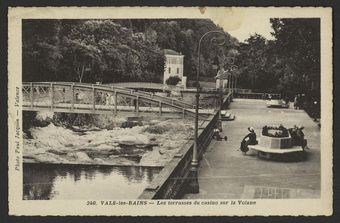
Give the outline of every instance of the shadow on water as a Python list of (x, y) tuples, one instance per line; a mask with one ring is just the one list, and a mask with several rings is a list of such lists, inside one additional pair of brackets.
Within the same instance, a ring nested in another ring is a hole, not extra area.
[(130, 166), (121, 166), (117, 167), (109, 166), (75, 165), (47, 164), (24, 164), (23, 179), (23, 200), (30, 200), (71, 199), (110, 199), (114, 198), (129, 199), (134, 199), (138, 197), (143, 190), (161, 170), (161, 168), (140, 167)]

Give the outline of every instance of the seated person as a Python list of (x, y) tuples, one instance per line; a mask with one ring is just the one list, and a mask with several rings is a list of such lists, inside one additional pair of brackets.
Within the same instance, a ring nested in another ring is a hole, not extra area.
[(257, 137), (256, 139), (256, 134), (253, 127), (249, 127), (248, 129), (250, 133), (244, 137), (244, 141), (246, 138), (249, 138), (248, 143), (248, 145), (254, 145), (258, 144)]
[(292, 145), (295, 146), (299, 144), (298, 140), (299, 141), (297, 134), (297, 131), (298, 129), (296, 125), (294, 125), (294, 127), (290, 129), (289, 130), (291, 137), (292, 141)]
[(224, 136), (222, 132), (219, 128), (215, 128), (213, 131), (213, 139), (217, 139), (215, 140), (220, 141), (223, 139), (226, 141), (227, 141), (227, 136)]
[(302, 150), (307, 149), (308, 149), (307, 145), (307, 141), (304, 137), (304, 133), (301, 131), (305, 128), (303, 126), (299, 126), (297, 129), (296, 133), (297, 137), (297, 143), (298, 141), (297, 145), (302, 147), (304, 149)]
[(247, 151), (249, 151), (248, 145), (254, 145), (258, 144), (258, 142), (256, 138), (256, 134), (253, 127), (249, 127), (248, 129), (250, 133), (246, 135), (243, 139), (241, 143), (241, 147), (240, 148), (243, 153), (246, 154)]
[(280, 137), (288, 137), (288, 132), (286, 128), (281, 124), (280, 124), (278, 128), (281, 132)]
[(267, 125), (263, 127), (262, 130), (262, 135), (267, 136), (268, 134), (268, 126)]
[(295, 146), (300, 146), (304, 149), (308, 149), (307, 145), (307, 141), (308, 140), (304, 139), (304, 133), (301, 131), (305, 128), (301, 126), (297, 127), (295, 124), (294, 127), (290, 129), (290, 132), (292, 140), (292, 145)]

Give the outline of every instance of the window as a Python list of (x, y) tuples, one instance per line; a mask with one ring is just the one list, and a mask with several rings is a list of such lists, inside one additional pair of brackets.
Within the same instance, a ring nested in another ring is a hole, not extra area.
[(168, 68), (168, 72), (170, 75), (171, 71), (171, 67)]
[(179, 74), (179, 68), (177, 68), (177, 74)]

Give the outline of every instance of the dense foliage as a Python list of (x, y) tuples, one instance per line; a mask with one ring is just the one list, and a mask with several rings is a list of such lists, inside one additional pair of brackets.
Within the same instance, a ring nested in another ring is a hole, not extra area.
[(318, 100), (320, 87), (320, 23), (319, 19), (271, 19), (274, 39), (269, 41), (260, 35), (256, 34), (248, 38), (245, 42), (240, 44), (239, 51), (237, 58), (237, 63), (240, 73), (238, 80), (239, 86), (262, 92), (272, 92), (281, 93), (289, 97), (293, 97), (296, 93), (304, 93)]
[[(64, 81), (87, 82), (104, 82), (135, 81), (162, 82), (165, 58), (162, 50), (168, 48), (184, 54), (184, 74), (190, 78), (196, 76), (197, 58), (197, 47), (198, 39), (204, 33), (211, 30), (222, 29), (218, 27), (210, 20), (134, 20), (23, 20), (23, 81)], [(201, 51), (201, 77), (213, 77), (217, 71), (212, 69), (211, 61), (217, 56), (221, 62), (228, 51), (227, 47), (217, 47), (206, 40), (203, 41)], [(234, 46), (237, 41), (226, 33), (229, 50)]]
[[(188, 84), (195, 80), (198, 62), (197, 45), (200, 37), (205, 33), (212, 30), (223, 30), (210, 20), (188, 19), (126, 19), (122, 20), (23, 20), (23, 81), (55, 81), (98, 82), (142, 81), (162, 83), (165, 59), (163, 50), (168, 48), (184, 54), (184, 75), (188, 77)], [(212, 43), (212, 39), (222, 37), (216, 33), (202, 40), (201, 49), (201, 67), (199, 76), (201, 81), (213, 81), (217, 72), (216, 67), (226, 62), (231, 56), (239, 69), (233, 72), (237, 77), (238, 87), (251, 89), (260, 92), (276, 92), (291, 97), (298, 93), (305, 93), (314, 97), (319, 98), (320, 80), (320, 19), (271, 19), (274, 40), (267, 40), (260, 35), (256, 34), (250, 37), (243, 43), (239, 43), (236, 39), (225, 33), (225, 43), (222, 47)]]

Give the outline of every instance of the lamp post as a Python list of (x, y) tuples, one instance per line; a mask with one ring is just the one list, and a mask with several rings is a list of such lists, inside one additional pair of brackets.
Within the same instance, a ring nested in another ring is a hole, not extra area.
[[(200, 95), (199, 92), (200, 88), (199, 84), (200, 62), (200, 54), (201, 42), (207, 35), (212, 34), (220, 34), (224, 36), (226, 34), (221, 31), (209, 31), (202, 35), (198, 43), (198, 63), (197, 67), (196, 84), (196, 93), (195, 97), (196, 97), (195, 118), (194, 139), (194, 144), (192, 157), (190, 173), (190, 192), (196, 194), (194, 193), (199, 193), (198, 174), (198, 130), (199, 100)], [(211, 38), (211, 42), (218, 45), (222, 45), (225, 43), (225, 39), (222, 43), (216, 43), (216, 38)]]
[(231, 73), (233, 81), (232, 84), (232, 92), (233, 94), (235, 90), (236, 91), (237, 75), (232, 73), (237, 70), (238, 70), (238, 66), (234, 65), (233, 64), (230, 68)]

